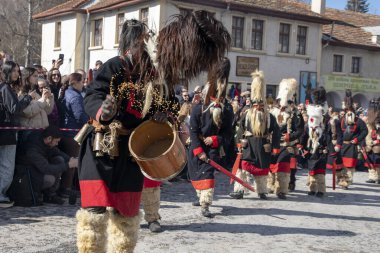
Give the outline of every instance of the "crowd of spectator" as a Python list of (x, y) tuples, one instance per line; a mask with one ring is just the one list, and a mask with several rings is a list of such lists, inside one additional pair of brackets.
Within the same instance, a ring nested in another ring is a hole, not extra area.
[[(22, 67), (16, 62), (6, 60), (0, 56), (0, 204), (0, 208), (10, 207), (14, 205), (14, 200), (20, 200), (21, 206), (23, 201), (21, 197), (24, 193), (18, 191), (16, 179), (27, 175), (32, 190), (33, 200), (33, 205), (39, 205), (43, 203), (64, 204), (64, 199), (73, 194), (78, 195), (78, 182), (76, 175), (78, 165), (79, 145), (73, 139), (78, 130), (88, 121), (88, 117), (84, 111), (83, 99), (85, 95), (88, 81), (86, 72), (80, 68), (69, 75), (62, 76), (60, 69), (64, 59), (55, 60), (50, 70), (38, 65)], [(103, 63), (98, 60), (93, 75), (97, 70)]]

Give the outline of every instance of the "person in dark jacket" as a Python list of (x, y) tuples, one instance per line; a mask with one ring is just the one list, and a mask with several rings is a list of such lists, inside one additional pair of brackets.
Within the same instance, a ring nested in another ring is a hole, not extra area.
[(26, 166), (30, 168), (32, 183), (35, 192), (39, 195), (43, 194), (43, 199), (45, 203), (63, 204), (64, 200), (57, 196), (56, 192), (59, 186), (61, 174), (69, 170), (74, 170), (78, 165), (78, 158), (70, 157), (60, 150), (57, 147), (62, 135), (58, 127), (52, 125), (47, 127), (44, 131), (34, 135), (30, 135), (26, 143), (18, 154), (17, 166)]
[[(17, 91), (12, 88), (21, 87), (21, 76), (20, 69), (17, 63), (9, 61), (3, 64), (2, 69), (4, 80), (0, 85), (0, 127), (13, 127), (18, 125), (16, 115), (17, 113), (21, 113), (30, 103), (32, 97), (28, 95), (22, 96), (18, 100)], [(6, 193), (12, 181), (15, 167), (15, 161), (17, 137), (17, 130), (0, 130), (0, 207), (4, 208), (13, 206), (13, 204), (6, 195)]]
[[(84, 110), (84, 104), (83, 97), (81, 93), (84, 86), (83, 80), (84, 80), (82, 73), (72, 73), (69, 77), (69, 87), (65, 92), (63, 101), (64, 111), (64, 123), (63, 127), (70, 129), (81, 129), (83, 125), (87, 122), (89, 118)], [(75, 157), (79, 157), (79, 145), (73, 138), (77, 132), (75, 131), (65, 131), (62, 140), (60, 144), (61, 150), (70, 156)], [(63, 197), (68, 197), (72, 189), (74, 176), (75, 171), (71, 170), (64, 172), (62, 176), (62, 181), (61, 188), (59, 194)]]

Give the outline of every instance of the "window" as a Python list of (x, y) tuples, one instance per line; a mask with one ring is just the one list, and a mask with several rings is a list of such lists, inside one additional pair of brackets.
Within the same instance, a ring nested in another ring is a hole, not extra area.
[(343, 72), (343, 55), (334, 55), (333, 70), (333, 72)]
[(61, 22), (56, 22), (55, 25), (55, 40), (54, 47), (56, 48), (60, 48), (61, 46)]
[(194, 11), (192, 9), (180, 8), (179, 9), (180, 15), (185, 16), (188, 14), (192, 13)]
[(93, 46), (102, 46), (102, 32), (103, 20), (101, 19), (97, 19), (99, 20), (94, 20), (93, 41)]
[(352, 57), (352, 64), (351, 73), (360, 73), (360, 66), (361, 58), (359, 57)]
[(124, 22), (124, 13), (121, 13), (117, 15), (116, 24), (115, 42), (115, 44), (118, 44), (119, 43), (120, 35), (122, 31), (122, 27)]
[(296, 53), (300, 55), (306, 55), (306, 51), (307, 33), (307, 27), (303, 26), (298, 26), (297, 35), (297, 46)]
[(264, 25), (264, 21), (262, 20), (252, 20), (252, 33), (251, 44), (251, 48), (257, 50), (262, 50), (263, 41)]
[(148, 25), (148, 18), (149, 12), (149, 8), (144, 8), (140, 10), (140, 20), (147, 25)]
[(243, 42), (244, 24), (244, 18), (238, 17), (233, 17), (232, 24), (232, 47), (243, 48)]
[(279, 40), (279, 52), (284, 53), (289, 53), (290, 35), (290, 31), (291, 25), (289, 24), (285, 24), (281, 23), (280, 25)]

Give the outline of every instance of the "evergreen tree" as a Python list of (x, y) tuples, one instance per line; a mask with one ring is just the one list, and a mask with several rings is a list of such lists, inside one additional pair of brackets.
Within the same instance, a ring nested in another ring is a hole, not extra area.
[(348, 10), (356, 12), (367, 13), (369, 10), (369, 3), (367, 3), (367, 0), (348, 0), (345, 9)]

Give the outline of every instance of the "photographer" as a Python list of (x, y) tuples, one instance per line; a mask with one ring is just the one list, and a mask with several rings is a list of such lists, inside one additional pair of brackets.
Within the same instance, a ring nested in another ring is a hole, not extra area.
[[(37, 70), (33, 68), (26, 68), (27, 74), (23, 84), (20, 89), (19, 96), (22, 95), (29, 94), (33, 99), (29, 105), (24, 109), (20, 116), (20, 125), (22, 126), (34, 128), (45, 128), (49, 126), (48, 115), (53, 111), (54, 105), (54, 98), (49, 88), (45, 86), (40, 90), (38, 85), (37, 74)], [(23, 139), (26, 139), (29, 131), (23, 131)]]

